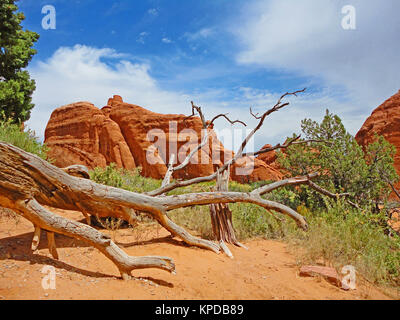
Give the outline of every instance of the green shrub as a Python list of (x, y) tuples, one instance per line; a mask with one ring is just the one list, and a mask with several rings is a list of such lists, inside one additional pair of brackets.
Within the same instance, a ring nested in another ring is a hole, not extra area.
[(384, 229), (376, 221), (374, 214), (367, 214), (359, 210), (347, 208), (340, 203), (324, 211), (314, 212), (301, 212), (306, 215), (310, 227), (308, 233), (293, 229), (288, 238), (295, 247), (300, 247), (304, 249), (299, 259), (304, 263), (314, 263), (320, 260), (330, 263), (339, 268), (345, 265), (353, 265), (357, 271), (369, 280), (381, 284), (389, 284), (400, 287), (400, 238), (396, 235), (392, 237), (387, 236)]
[(161, 185), (161, 180), (146, 178), (140, 175), (141, 170), (140, 166), (134, 170), (129, 170), (122, 168), (117, 168), (116, 164), (112, 163), (105, 168), (96, 168), (90, 172), (90, 178), (94, 181), (98, 183), (115, 187), (127, 190), (133, 192), (141, 193), (153, 190), (159, 188)]
[(25, 131), (21, 131), (20, 126), (16, 124), (12, 124), (10, 121), (6, 122), (0, 122), (0, 141), (4, 142), (9, 143), (26, 151), (35, 154), (44, 159), (46, 159), (48, 150), (46, 146), (39, 142), (33, 131), (29, 129)]
[[(303, 175), (317, 171), (322, 174), (315, 181), (323, 187), (336, 194), (345, 192), (350, 194), (350, 199), (362, 207), (385, 200), (392, 191), (386, 180), (394, 182), (398, 179), (394, 166), (395, 147), (388, 142), (382, 137), (376, 136), (375, 141), (363, 149), (356, 141), (354, 137), (347, 132), (338, 116), (330, 114), (328, 110), (321, 124), (306, 118), (302, 123), (302, 131), (306, 139), (316, 140), (321, 142), (313, 142), (308, 145), (304, 144), (291, 145), (285, 152), (278, 152), (278, 160), (281, 166), (292, 176)], [(299, 201), (307, 204), (307, 206), (316, 208), (324, 206), (324, 200), (320, 194), (305, 186), (295, 188)], [(293, 187), (288, 189), (293, 190)]]

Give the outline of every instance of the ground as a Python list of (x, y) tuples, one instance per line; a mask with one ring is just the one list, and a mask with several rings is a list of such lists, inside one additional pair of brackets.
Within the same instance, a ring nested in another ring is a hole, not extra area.
[[(128, 254), (137, 256), (148, 255), (158, 255), (171, 257), (175, 260), (177, 275), (156, 269), (137, 270), (133, 272), (134, 278), (129, 281), (121, 280), (117, 269), (108, 259), (95, 249), (80, 241), (56, 234), (56, 239), (60, 261), (53, 260), (48, 252), (45, 232), (42, 233), (41, 244), (37, 253), (31, 253), (30, 248), (33, 235), (33, 227), (30, 222), (22, 218), (15, 219), (3, 216), (0, 220), (0, 299), (37, 299), (41, 300), (54, 299), (161, 299), (289, 299), (397, 299), (396, 292), (376, 287), (364, 280), (357, 279), (357, 289), (353, 291), (345, 291), (320, 278), (305, 278), (299, 276), (299, 266), (294, 255), (283, 242), (257, 239), (245, 242), (249, 250), (232, 247), (232, 251), (235, 257), (233, 260), (222, 254), (218, 255), (210, 251), (187, 246), (179, 240), (169, 237), (169, 233), (163, 229), (143, 226), (135, 231), (128, 229), (119, 230), (114, 233), (107, 231)], [(42, 286), (42, 280), (45, 275), (42, 270), (45, 265), (54, 266), (56, 271), (56, 288), (45, 290)], [(55, 210), (59, 214), (81, 221), (83, 217), (80, 213)]]

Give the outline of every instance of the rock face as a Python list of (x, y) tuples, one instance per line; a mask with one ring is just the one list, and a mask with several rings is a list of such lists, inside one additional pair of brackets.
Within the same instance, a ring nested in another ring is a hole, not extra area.
[[(122, 102), (114, 98), (111, 102), (112, 107), (110, 114), (110, 118), (119, 125), (129, 147), (132, 152), (137, 165), (142, 167), (142, 174), (149, 177), (160, 178), (164, 177), (166, 172), (170, 154), (177, 154), (176, 163), (180, 163), (186, 158), (186, 154), (202, 141), (202, 121), (197, 117), (188, 118), (184, 115), (166, 114), (154, 113), (139, 106)], [(220, 142), (217, 138), (213, 130), (209, 130), (210, 134), (207, 145), (200, 150), (187, 167), (175, 173), (174, 177), (186, 179), (198, 176), (206, 176), (213, 172), (215, 167), (220, 166), (224, 158), (231, 156), (231, 152), (225, 150)]]
[(81, 164), (93, 168), (98, 166), (103, 167), (112, 162), (116, 163), (120, 167), (131, 169), (135, 168), (135, 161), (123, 136), (118, 125), (108, 117), (107, 110), (100, 110), (92, 104), (88, 102), (79, 102), (58, 108), (52, 114), (45, 131), (45, 142), (51, 149), (49, 155), (55, 162), (58, 167), (66, 167), (75, 164)]
[[(231, 176), (233, 180), (243, 183), (247, 183), (256, 181), (269, 180), (275, 181), (283, 179), (283, 174), (280, 169), (276, 161), (277, 160), (277, 156), (275, 151), (271, 151), (266, 153), (261, 154), (254, 159), (246, 157), (239, 159), (235, 167), (234, 166), (235, 170), (231, 172)], [(272, 146), (268, 144), (264, 146), (263, 145), (262, 149), (270, 148)]]
[[(397, 152), (394, 158), (397, 173), (400, 174), (400, 90), (399, 92), (387, 100), (385, 102), (372, 112), (371, 116), (366, 120), (362, 127), (356, 135), (356, 139), (359, 144), (364, 146), (367, 145), (373, 141), (375, 133), (384, 136), (386, 140), (395, 146), (397, 150)], [(399, 190), (400, 186), (400, 182), (396, 186)]]
[[(113, 162), (119, 167), (130, 169), (137, 167), (142, 167), (142, 175), (159, 179), (163, 178), (166, 172), (170, 154), (177, 154), (175, 164), (181, 163), (189, 152), (202, 140), (205, 135), (200, 118), (196, 117), (188, 118), (184, 115), (154, 113), (139, 106), (123, 102), (122, 96), (115, 96), (108, 100), (107, 105), (100, 110), (89, 102), (80, 102), (61, 107), (55, 110), (51, 116), (45, 132), (45, 142), (50, 149), (49, 156), (54, 159), (57, 166), (64, 167), (75, 164), (83, 164), (90, 168), (106, 166)], [(208, 129), (208, 142), (192, 159), (188, 166), (174, 173), (174, 178), (185, 179), (212, 174), (216, 169), (233, 156), (233, 152), (225, 149), (212, 129)], [(231, 178), (241, 182), (264, 180), (279, 180), (282, 176), (279, 171), (271, 165), (270, 160), (274, 158), (274, 154), (266, 154), (261, 158), (252, 159), (244, 158), (231, 168)]]

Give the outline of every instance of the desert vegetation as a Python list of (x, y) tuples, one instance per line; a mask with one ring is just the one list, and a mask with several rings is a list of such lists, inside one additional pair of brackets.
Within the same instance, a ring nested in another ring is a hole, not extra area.
[[(303, 195), (290, 187), (282, 189), (273, 191), (269, 196), (271, 200), (280, 201), (296, 210), (306, 218), (309, 225), (309, 232), (300, 231), (294, 223), (284, 215), (277, 213), (273, 215), (265, 215), (262, 208), (252, 204), (238, 203), (230, 205), (233, 215), (233, 222), (237, 236), (240, 241), (253, 238), (277, 239), (288, 242), (297, 256), (299, 264), (310, 263), (316, 263), (321, 260), (339, 269), (342, 265), (351, 264), (356, 267), (360, 275), (375, 283), (397, 287), (400, 285), (400, 237), (394, 232), (388, 232), (387, 215), (389, 208), (385, 207), (375, 214), (371, 208), (355, 208), (343, 199), (339, 201), (314, 193), (315, 201), (322, 201), (322, 207), (306, 204), (302, 200)], [(98, 168), (91, 172), (91, 177), (97, 182), (130, 190), (135, 190), (135, 185), (131, 185), (130, 181), (135, 181), (145, 190), (152, 190), (155, 186), (160, 185), (162, 181), (140, 176), (138, 172), (128, 172), (112, 165), (104, 169)], [(210, 216), (208, 208), (203, 206), (196, 206), (172, 210), (169, 215), (174, 222), (187, 228), (200, 236), (210, 240), (214, 239)], [(184, 187), (178, 191), (174, 190), (172, 194), (212, 191), (216, 182), (204, 182), (197, 185)], [(267, 182), (260, 182), (249, 184), (242, 184), (235, 182), (229, 182), (229, 190), (241, 192), (249, 192), (255, 188)], [(152, 224), (155, 228), (157, 223), (153, 220)], [(386, 203), (389, 207), (394, 204)]]
[[(264, 190), (264, 201), (283, 204), (287, 209), (281, 210), (272, 207), (273, 215), (266, 215), (264, 207), (244, 201), (228, 200), (231, 217), (227, 217), (234, 227), (233, 234), (236, 242), (255, 237), (288, 241), (296, 250), (299, 262), (323, 262), (339, 268), (345, 264), (353, 264), (360, 274), (370, 281), (398, 287), (400, 281), (400, 236), (388, 225), (389, 212), (396, 204), (388, 200), (393, 185), (398, 178), (393, 166), (394, 147), (378, 135), (375, 142), (363, 149), (345, 129), (339, 117), (328, 112), (320, 124), (309, 119), (302, 120), (303, 141), (298, 134), (286, 140), (285, 144), (276, 146), (275, 149), (283, 148), (278, 154), (279, 164), (288, 177), (299, 176), (294, 180), (290, 178), (277, 183), (266, 181), (244, 184), (230, 181), (223, 193), (230, 191), (233, 196), (251, 194), (256, 190)], [(90, 179), (94, 182), (116, 188), (139, 194), (157, 195), (162, 194), (165, 199), (188, 196), (208, 194), (206, 204), (219, 203), (212, 200), (218, 181), (218, 172), (211, 177), (198, 177), (194, 183), (173, 180), (170, 167), (164, 180), (141, 177), (140, 168), (127, 170), (111, 164), (105, 168), (96, 168), (90, 172)], [(168, 217), (174, 227), (170, 230), (177, 235), (183, 234), (190, 243), (218, 251), (212, 241), (216, 240), (216, 234), (209, 208), (192, 199), (193, 205), (172, 205)], [(30, 156), (10, 147), (13, 145), (46, 160), (47, 147), (39, 142), (32, 132), (21, 130), (21, 126), (3, 121), (0, 126), (0, 140), (10, 144), (2, 144), (2, 154), (14, 158), (30, 159), (31, 166), (41, 167), (45, 175), (51, 175), (54, 169)], [(99, 222), (98, 226), (114, 230), (127, 222), (132, 230), (144, 221), (154, 227), (161, 221), (142, 206), (137, 206), (128, 214), (113, 214), (107, 209), (93, 215)], [(164, 257), (147, 257), (155, 260), (143, 262), (140, 267), (158, 265), (157, 259), (163, 262), (160, 266), (169, 270), (174, 270), (172, 261)], [(298, 230), (299, 220), (307, 221), (308, 232)], [(291, 211), (300, 213), (297, 223), (286, 213)], [(193, 238), (177, 225), (187, 228), (200, 237)], [(2, 165), (3, 174), (7, 172), (7, 160), (3, 158)], [(79, 207), (80, 211), (89, 216), (90, 208)], [(222, 248), (229, 256), (230, 252), (224, 242)], [(311, 181), (309, 172), (323, 172), (313, 176)], [(41, 210), (38, 202), (33, 210)], [(53, 243), (54, 258), (58, 257)], [(74, 182), (64, 178), (64, 184)], [(239, 152), (243, 151), (247, 137)], [(226, 201), (230, 197), (217, 198)], [(11, 213), (3, 209), (2, 214)]]
[[(387, 177), (394, 183), (398, 178), (393, 166), (394, 147), (381, 137), (376, 136), (376, 140), (364, 150), (346, 130), (338, 116), (331, 114), (328, 110), (321, 124), (306, 118), (301, 122), (302, 132), (307, 139), (323, 140), (329, 143), (311, 143), (291, 146), (278, 154), (279, 162), (289, 176), (303, 175), (312, 170), (318, 170), (326, 173), (314, 180), (333, 194), (348, 193), (345, 198), (333, 199), (305, 185), (292, 187), (288, 186), (270, 193), (267, 198), (284, 204), (296, 210), (307, 219), (310, 230), (306, 233), (298, 230), (295, 224), (283, 214), (265, 215), (260, 207), (245, 203), (235, 203), (230, 206), (233, 214), (233, 221), (238, 239), (243, 240), (256, 237), (285, 240), (295, 247), (304, 249), (298, 256), (299, 262), (315, 263), (322, 260), (338, 268), (346, 264), (353, 264), (361, 275), (374, 282), (396, 286), (400, 285), (400, 235), (388, 225), (389, 211), (398, 204), (388, 199), (392, 189), (383, 177)], [(113, 164), (104, 169), (97, 168), (91, 172), (91, 177), (94, 181), (132, 191), (149, 191), (161, 186), (162, 181), (140, 176), (140, 170), (132, 171), (116, 168)], [(214, 240), (209, 212), (206, 207), (195, 206), (171, 211), (169, 215), (175, 222), (196, 232), (204, 238)], [(204, 182), (171, 191), (168, 195), (212, 191), (216, 182)], [(228, 190), (240, 192), (249, 192), (270, 182), (261, 182), (242, 184), (231, 181)]]
[[(361, 275), (374, 282), (394, 286), (399, 286), (400, 254), (400, 236), (387, 224), (388, 213), (395, 203), (387, 200), (391, 187), (378, 178), (374, 180), (380, 187), (378, 204), (376, 193), (369, 193), (362, 185), (363, 179), (358, 176), (352, 180), (345, 180), (346, 186), (340, 185), (337, 190), (330, 180), (322, 176), (318, 182), (333, 193), (351, 190), (350, 198), (333, 199), (323, 195), (306, 186), (289, 186), (275, 190), (268, 194), (267, 199), (280, 202), (296, 210), (306, 218), (309, 226), (308, 232), (299, 231), (295, 223), (282, 214), (265, 215), (264, 209), (252, 204), (244, 203), (230, 204), (236, 236), (240, 241), (256, 237), (284, 240), (291, 244), (293, 248), (303, 248), (300, 251), (296, 250), (299, 263), (314, 263), (322, 260), (338, 268), (346, 264), (353, 264)], [(303, 132), (310, 128), (304, 125), (313, 123), (314, 130), (307, 130), (309, 138), (323, 138), (313, 134), (315, 129), (321, 136), (325, 127), (341, 132), (324, 138), (342, 147), (350, 144), (354, 152), (339, 152), (347, 155), (340, 164), (349, 163), (353, 166), (355, 161), (364, 166), (381, 166), (380, 171), (366, 170), (360, 172), (373, 172), (377, 178), (384, 169), (394, 182), (396, 178), (392, 165), (393, 147), (377, 138), (377, 143), (365, 151), (370, 153), (368, 158), (345, 130), (338, 117), (328, 113), (321, 124), (303, 120)], [(345, 165), (339, 168), (330, 161), (315, 164), (322, 158), (315, 156), (320, 152), (326, 152), (330, 145), (318, 143), (292, 146), (278, 155), (280, 164), (290, 173), (301, 174), (311, 166), (322, 168), (337, 177), (349, 171)], [(90, 172), (90, 177), (95, 182), (134, 192), (149, 192), (161, 187), (163, 181), (140, 176), (140, 168), (133, 171), (119, 168), (112, 164), (104, 168), (96, 168)], [(174, 222), (188, 229), (199, 236), (209, 240), (214, 240), (209, 210), (206, 206), (191, 206), (170, 211), (169, 216)], [(18, 125), (2, 122), (0, 128), (1, 140), (12, 144), (46, 159), (46, 147), (38, 141), (31, 131), (22, 131)], [(215, 180), (187, 186), (169, 191), (167, 195), (187, 194), (212, 191), (215, 186)], [(229, 190), (236, 192), (249, 192), (270, 183), (266, 181), (246, 184), (230, 181)], [(158, 223), (146, 214), (143, 219), (131, 221), (132, 230), (144, 221), (155, 229)], [(109, 220), (101, 226), (107, 228), (116, 228), (122, 224), (116, 219), (112, 224)], [(369, 157), (374, 156), (378, 146), (381, 154), (375, 157), (383, 160), (377, 163), (368, 162)], [(360, 202), (359, 193), (364, 193)], [(288, 165), (295, 162), (298, 167)], [(347, 145), (340, 140), (351, 142)], [(13, 214), (8, 209), (7, 214)]]
[[(254, 238), (277, 239), (288, 243), (296, 256), (299, 264), (324, 264), (339, 269), (345, 265), (353, 265), (360, 276), (373, 283), (400, 288), (400, 230), (390, 223), (393, 208), (399, 207), (400, 193), (395, 186), (399, 180), (395, 166), (396, 149), (382, 136), (375, 134), (370, 143), (362, 145), (347, 131), (339, 117), (327, 111), (321, 123), (308, 119), (301, 121), (301, 134), (295, 133), (281, 144), (266, 146), (255, 152), (246, 151), (246, 146), (264, 124), (268, 116), (288, 106), (287, 97), (304, 93), (306, 89), (284, 93), (273, 106), (264, 110), (261, 114), (250, 113), (257, 123), (244, 139), (238, 149), (216, 167), (212, 164), (200, 174), (191, 166), (191, 175), (177, 175), (188, 169), (191, 159), (199, 154), (211, 139), (214, 122), (219, 119), (234, 125), (248, 126), (243, 120), (231, 120), (227, 114), (219, 114), (207, 121), (202, 108), (191, 102), (190, 116), (169, 117), (176, 122), (191, 122), (198, 132), (205, 132), (198, 144), (187, 152), (178, 165), (174, 161), (178, 154), (168, 154), (168, 158), (153, 172), (151, 164), (146, 168), (136, 166), (140, 157), (132, 153), (132, 145), (140, 146), (124, 128), (130, 124), (124, 112), (140, 109), (124, 104), (121, 97), (115, 95), (102, 110), (85, 102), (69, 105), (68, 110), (89, 110), (98, 121), (97, 128), (104, 135), (92, 134), (96, 141), (98, 160), (109, 165), (90, 169), (78, 163), (65, 168), (55, 165), (49, 154), (51, 150), (24, 126), (33, 107), (31, 95), (35, 89), (35, 83), (25, 69), (36, 52), (32, 47), (39, 37), (36, 33), (22, 29), (23, 14), (14, 12), (18, 9), (11, 0), (0, 5), (0, 15), (8, 17), (1, 35), (0, 75), (0, 215), (17, 219), (21, 216), (33, 223), (32, 253), (38, 249), (42, 232), (46, 233), (49, 252), (55, 260), (59, 260), (55, 233), (83, 241), (96, 248), (115, 264), (123, 280), (129, 280), (134, 269), (156, 268), (175, 274), (175, 263), (172, 258), (163, 256), (130, 256), (119, 246), (114, 237), (102, 232), (102, 227), (114, 231), (125, 226), (135, 233), (144, 223), (148, 229), (163, 227), (174, 237), (189, 245), (234, 257), (229, 247), (233, 245), (248, 250), (243, 241)], [(279, 173), (277, 181), (262, 181), (243, 183), (233, 181), (231, 173), (240, 159), (257, 157), (272, 151), (278, 154), (274, 173)], [(79, 150), (79, 143), (71, 142), (72, 146), (61, 146), (54, 154), (62, 157), (63, 147), (71, 149), (76, 159), (86, 158), (87, 163), (98, 163), (91, 159), (89, 150)], [(52, 208), (82, 212), (86, 223), (74, 221), (52, 212)], [(53, 133), (53, 151), (64, 137), (58, 140), (59, 123), (55, 121), (48, 131)], [(82, 126), (76, 124), (72, 127), (79, 128), (81, 136), (92, 136), (85, 131), (92, 125)], [(141, 174), (144, 169), (150, 174), (163, 175), (163, 179), (146, 178)], [(91, 148), (91, 140), (80, 143)], [(148, 151), (146, 147), (136, 147), (140, 152)], [(80, 113), (81, 121), (86, 121), (86, 115)], [(160, 116), (152, 112), (150, 120)], [(109, 162), (110, 158), (118, 159), (119, 163)], [(129, 169), (121, 168), (129, 162)]]

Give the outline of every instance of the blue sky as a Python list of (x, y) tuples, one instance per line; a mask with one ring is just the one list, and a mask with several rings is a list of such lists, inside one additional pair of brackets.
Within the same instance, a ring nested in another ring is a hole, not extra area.
[[(210, 118), (217, 113), (227, 112), (251, 125), (256, 124), (248, 112), (250, 106), (259, 113), (271, 106), (282, 93), (307, 87), (307, 93), (298, 98), (290, 98), (291, 106), (270, 117), (256, 140), (256, 145), (279, 142), (292, 133), (300, 131), (300, 121), (306, 117), (320, 120), (327, 108), (342, 117), (347, 128), (354, 135), (373, 109), (400, 89), (399, 73), (400, 63), (398, 58), (400, 29), (397, 14), (400, 8), (399, 0), (378, 1), (374, 0), (343, 1), (339, 0), (208, 0), (201, 1), (181, 0), (107, 1), (103, 0), (57, 1), (19, 0), (19, 8), (26, 14), (25, 27), (42, 35), (36, 46), (38, 53), (28, 68), (38, 85), (34, 96), (35, 108), (28, 124), (41, 138), (51, 113), (58, 106), (79, 101), (89, 101), (100, 107), (106, 104), (107, 98), (119, 93), (126, 102), (137, 104), (159, 113), (190, 113), (190, 100), (194, 101), (205, 109)], [(341, 25), (343, 5), (352, 4), (356, 10), (356, 30), (344, 30)], [(41, 24), (43, 16), (41, 12), (43, 5), (53, 5), (56, 10), (56, 30), (43, 30)], [(227, 124), (222, 120), (216, 124), (218, 131), (226, 128)]]

